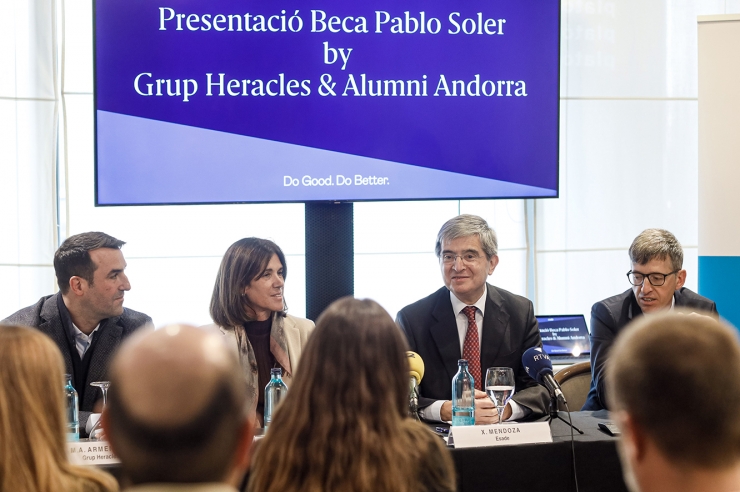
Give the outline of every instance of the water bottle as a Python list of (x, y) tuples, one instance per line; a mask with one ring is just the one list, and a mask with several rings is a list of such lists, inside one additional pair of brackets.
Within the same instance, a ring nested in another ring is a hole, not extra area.
[(452, 381), (452, 426), (463, 426), (475, 424), (475, 406), (474, 379), (468, 370), (468, 361), (462, 358), (458, 362), (458, 371)]
[(287, 393), (288, 389), (282, 379), (282, 368), (271, 368), (271, 379), (265, 388), (264, 411), (264, 426), (266, 431), (272, 420), (275, 410)]
[(66, 400), (67, 439), (67, 441), (79, 441), (79, 417), (78, 394), (72, 384), (72, 376), (69, 374), (65, 374), (66, 383), (64, 388), (65, 392)]

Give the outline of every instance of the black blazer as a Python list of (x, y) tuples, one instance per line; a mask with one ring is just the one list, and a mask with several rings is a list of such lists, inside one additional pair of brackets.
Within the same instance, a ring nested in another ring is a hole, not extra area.
[[(546, 413), (549, 405), (549, 396), (546, 390), (527, 375), (521, 360), (523, 352), (531, 347), (541, 346), (541, 340), (531, 301), (489, 284), (483, 321), (481, 347), (481, 368), (483, 378), (487, 368), (496, 366), (510, 367), (514, 370), (516, 387), (513, 400), (533, 411), (530, 418), (536, 418)], [(412, 350), (420, 355), (425, 364), (425, 373), (420, 384), (420, 407), (424, 408), (436, 400), (451, 400), (451, 382), (458, 369), (457, 361), (462, 358), (457, 325), (450, 298), (450, 292), (445, 286), (431, 295), (404, 308), (398, 313), (396, 322), (403, 331)]]
[[(122, 340), (144, 325), (151, 325), (152, 321), (148, 315), (124, 307), (124, 313), (120, 316), (103, 320), (101, 326), (95, 336), (99, 337), (95, 343), (96, 347), (91, 357), (86, 384), (96, 381), (103, 381), (108, 379), (107, 373), (109, 362)], [(65, 332), (59, 308), (57, 303), (63, 302), (61, 292), (57, 294), (43, 297), (34, 305), (24, 308), (5, 319), (0, 323), (35, 327), (52, 338), (62, 353), (67, 373), (73, 374), (73, 367), (70, 349), (69, 334)], [(101, 391), (96, 388), (86, 388), (83, 401), (79, 402), (80, 413), (79, 417), (81, 433), (83, 433), (88, 418), (97, 400), (101, 398)]]
[[(618, 334), (634, 319), (643, 315), (632, 290), (632, 288), (623, 293), (595, 303), (592, 308), (590, 330), (591, 353), (590, 352), (592, 379), (588, 396), (582, 410), (594, 410), (608, 409), (605, 387), (605, 366), (610, 350)], [(719, 318), (715, 302), (697, 294), (684, 287), (674, 292), (675, 307), (685, 307), (710, 313)]]

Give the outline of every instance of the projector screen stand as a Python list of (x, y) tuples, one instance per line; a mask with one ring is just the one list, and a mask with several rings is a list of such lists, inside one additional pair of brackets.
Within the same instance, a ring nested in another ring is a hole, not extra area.
[(315, 321), (324, 309), (335, 300), (345, 296), (354, 296), (354, 271), (353, 204), (334, 202), (307, 202), (305, 206), (305, 257), (306, 279), (306, 317)]

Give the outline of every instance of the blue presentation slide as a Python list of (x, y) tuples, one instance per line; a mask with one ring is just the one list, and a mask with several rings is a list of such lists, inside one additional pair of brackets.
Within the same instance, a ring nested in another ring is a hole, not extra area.
[(559, 44), (559, 0), (454, 1), (450, 0), (341, 2), (337, 0), (258, 2), (185, 0), (170, 4), (139, 0), (95, 0), (95, 69), (96, 193), (98, 205), (385, 200), (528, 197), (555, 197), (558, 192)]

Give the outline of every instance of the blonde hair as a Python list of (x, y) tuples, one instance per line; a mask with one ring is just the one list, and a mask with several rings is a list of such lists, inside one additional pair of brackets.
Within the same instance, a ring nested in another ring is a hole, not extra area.
[(28, 491), (49, 492), (61, 490), (68, 491), (114, 491), (119, 489), (114, 477), (97, 470), (69, 465), (65, 447), (66, 423), (63, 393), (63, 360), (60, 352), (52, 340), (37, 330), (28, 327), (0, 325), (0, 491)]
[(267, 434), (256, 453), (248, 490), (263, 492), (370, 492), (455, 491), (455, 474), (451, 459), (441, 440), (419, 423), (407, 418), (409, 366), (406, 357), (406, 343), (399, 329), (384, 309), (374, 301), (343, 298), (331, 304), (320, 317), (302, 355), (300, 365), (285, 401), (278, 410)]

